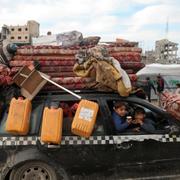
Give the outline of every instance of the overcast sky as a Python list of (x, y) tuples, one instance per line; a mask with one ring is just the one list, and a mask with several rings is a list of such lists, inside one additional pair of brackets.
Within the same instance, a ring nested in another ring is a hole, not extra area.
[[(180, 43), (180, 0), (0, 0), (0, 27), (4, 24), (9, 25), (22, 25), (26, 24), (27, 20), (35, 20), (40, 23), (40, 34), (43, 35), (47, 33), (47, 31), (52, 31), (53, 34), (67, 31), (76, 30), (82, 32), (84, 37), (86, 36), (93, 35), (101, 36), (101, 41), (114, 41), (117, 37), (127, 39), (133, 41), (139, 41), (141, 46), (145, 49), (150, 50), (154, 47), (154, 41), (164, 38)], [(167, 31), (167, 21), (168, 23), (168, 34)]]

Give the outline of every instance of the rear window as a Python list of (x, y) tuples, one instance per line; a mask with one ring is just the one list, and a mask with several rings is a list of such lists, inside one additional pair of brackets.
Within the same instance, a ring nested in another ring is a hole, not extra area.
[[(63, 108), (63, 135), (75, 135), (71, 133), (71, 126), (74, 116), (75, 115), (78, 102), (79, 101), (65, 101), (60, 103), (62, 108)], [(102, 121), (103, 123), (102, 118), (102, 114), (100, 109), (99, 109), (96, 121), (92, 135), (103, 135), (104, 133), (104, 127)]]

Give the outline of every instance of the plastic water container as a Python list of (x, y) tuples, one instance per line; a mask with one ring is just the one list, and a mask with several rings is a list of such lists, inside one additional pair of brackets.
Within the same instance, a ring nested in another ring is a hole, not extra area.
[(85, 100), (81, 100), (78, 106), (77, 110), (75, 114), (71, 128), (72, 133), (80, 136), (88, 138), (92, 133), (96, 120), (97, 115), (99, 107), (100, 106), (96, 103), (91, 101)]
[(28, 133), (29, 129), (30, 120), (31, 110), (32, 108), (31, 101), (27, 99), (18, 98), (18, 99), (13, 98), (10, 103), (10, 106), (7, 119), (6, 124), (5, 130), (10, 133), (15, 134), (21, 135), (25, 135)]
[(45, 107), (43, 114), (42, 124), (41, 135), (41, 140), (42, 142), (47, 143), (60, 144), (62, 136), (62, 132), (63, 114), (63, 109), (61, 108), (51, 108)]

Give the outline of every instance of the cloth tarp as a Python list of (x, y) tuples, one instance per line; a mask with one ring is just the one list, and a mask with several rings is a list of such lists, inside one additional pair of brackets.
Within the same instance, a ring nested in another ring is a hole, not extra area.
[(159, 64), (149, 64), (151, 65), (146, 65), (146, 67), (145, 67), (136, 73), (137, 77), (138, 75), (138, 80), (143, 80), (147, 77), (150, 77), (152, 81), (153, 80), (155, 85), (156, 85), (157, 75), (160, 74), (164, 80), (165, 85), (165, 89), (169, 89), (168, 90), (173, 92), (175, 90), (177, 82), (178, 83), (180, 83), (180, 65), (176, 64), (165, 65)]
[(166, 65), (160, 64), (151, 64), (147, 65), (139, 71), (137, 73), (138, 76), (143, 75), (155, 74), (158, 75), (156, 74), (167, 75), (179, 75), (180, 77), (180, 64), (170, 64)]
[(95, 81), (114, 90), (118, 91), (121, 96), (128, 96), (131, 90), (131, 84), (128, 76), (124, 70), (122, 70), (117, 60), (113, 59), (115, 58), (108, 57), (107, 53), (105, 49), (101, 47), (93, 47), (95, 48), (91, 48), (88, 52), (83, 52), (81, 51), (76, 57), (78, 61), (74, 66), (73, 72), (77, 75), (83, 77), (94, 77)]

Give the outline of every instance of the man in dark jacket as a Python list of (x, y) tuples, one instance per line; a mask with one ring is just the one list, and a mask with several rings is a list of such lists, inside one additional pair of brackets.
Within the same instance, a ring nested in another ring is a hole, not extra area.
[(162, 92), (164, 89), (164, 80), (161, 76), (160, 73), (157, 77), (157, 91), (158, 93), (162, 93)]
[(161, 95), (161, 94), (164, 90), (164, 80), (161, 76), (160, 73), (157, 77), (157, 90), (159, 98), (158, 99), (158, 103), (160, 107), (161, 105), (161, 101), (160, 103)]
[(153, 89), (155, 94), (156, 94), (156, 90), (152, 81), (150, 78), (151, 77), (147, 77), (145, 82), (145, 86), (144, 89), (148, 98), (148, 101), (151, 102), (151, 89)]

